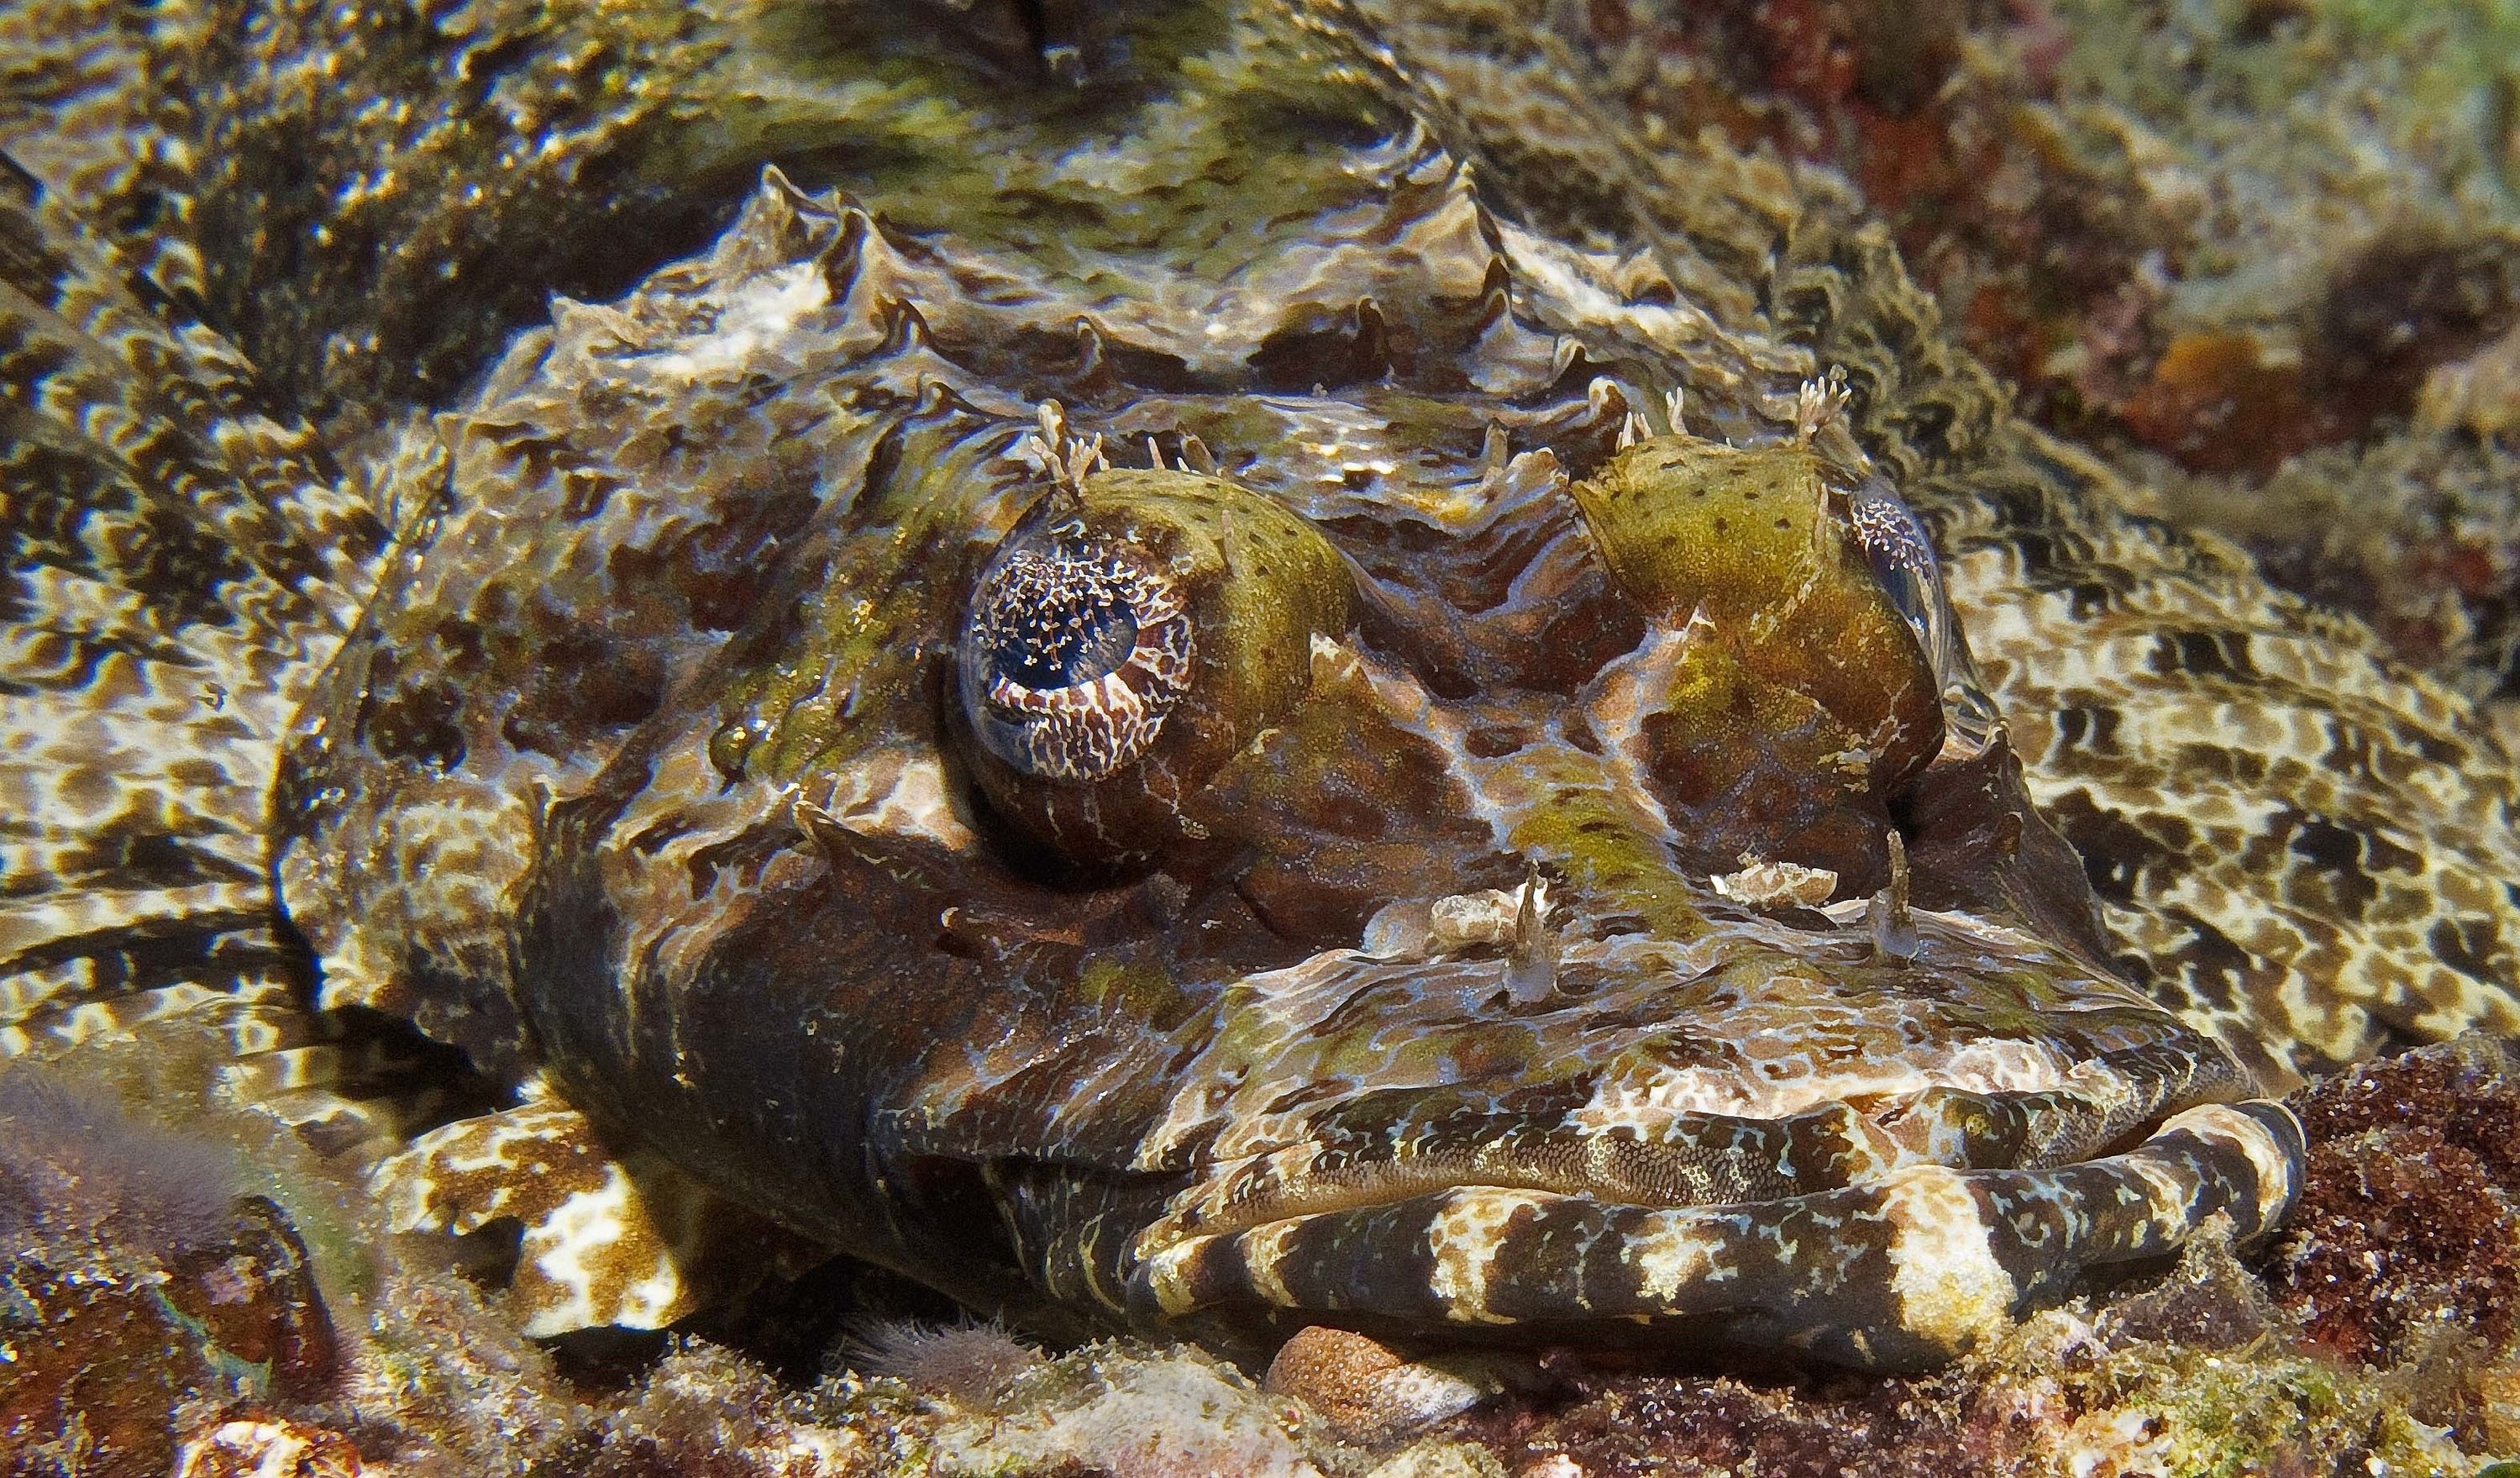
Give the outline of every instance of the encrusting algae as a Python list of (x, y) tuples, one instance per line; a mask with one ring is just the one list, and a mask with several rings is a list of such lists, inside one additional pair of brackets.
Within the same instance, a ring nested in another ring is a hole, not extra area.
[[(2473, 1471), (2516, 1446), (2502, 1048), (2520, 1014), (2520, 846), (2493, 639), (2497, 530), (2430, 647), (2389, 594), (2366, 625), (2281, 590), (2238, 545), (2151, 516), (2342, 458), (2390, 488), (2417, 462), (2454, 483), (2491, 462), (2500, 208), (2444, 165), (2420, 244), (2360, 237), (2254, 299), (2194, 221), (2098, 208), (2172, 196), (2180, 167), (2250, 181), (2248, 219), (2290, 220), (2318, 200), (2174, 91), (2070, 103), (2124, 28), (2069, 9), (1709, 7), (1678, 20), (1602, 5), (1545, 24), (1483, 5), (584, 9), (162, 11), (133, 30), (80, 6), (24, 0), (0, 19), (22, 69), (0, 92), (9, 655), (0, 670), (0, 1096), (46, 1126), (0, 1156), (30, 1249), (12, 1266), (0, 1405), (18, 1471), (1480, 1473), (1819, 1470), (1891, 1454), (1949, 1472)], [(925, 1303), (898, 1274), (1018, 1326), (842, 1334), (850, 1308)], [(2279, 69), (2349, 20), (2310, 7), (2220, 32)], [(1999, 269), (1986, 232), (2009, 224), (2080, 251)], [(2001, 116), (2045, 120), (2036, 159), (1970, 132)], [(2454, 1037), (2295, 1093), (2301, 1077)], [(2025, 418), (1968, 346), (2028, 383)], [(2128, 267), (2181, 230), (2172, 278)], [(165, 1173), (218, 1144), (234, 1178)]]

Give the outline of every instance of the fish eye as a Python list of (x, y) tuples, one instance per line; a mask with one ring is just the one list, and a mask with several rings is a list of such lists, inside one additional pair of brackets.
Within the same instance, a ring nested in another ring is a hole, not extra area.
[(1940, 571), (1922, 523), (1877, 473), (1848, 491), (1849, 522), (1879, 584), (1915, 634), (1930, 662), (1941, 648), (1949, 612), (1943, 597)]
[(1879, 587), (1911, 628), (1940, 686), (1949, 735), (1969, 753), (1981, 752), (1991, 740), (2001, 715), (1978, 677), (1951, 601), (1947, 583), (1923, 522), (1877, 471), (1845, 490), (1848, 523)]
[(974, 776), (994, 809), (1035, 840), (1073, 862), (1100, 863), (1159, 851), (1171, 840), (1206, 834), (1192, 814), (1208, 777), (1299, 701), (1311, 682), (1312, 637), (1345, 630), (1354, 590), (1345, 564), (1316, 528), (1272, 500), (1220, 478), (1186, 471), (1103, 469), (1059, 487), (1017, 524), (981, 567), (957, 641), (958, 709)]
[(1179, 585), (1136, 549), (1091, 535), (1072, 518), (999, 552), (977, 585), (961, 652), (961, 686), (967, 716), (981, 745), (1018, 771), (1057, 780), (1091, 781), (1106, 777), (1146, 754), (1190, 684), (1195, 642)]

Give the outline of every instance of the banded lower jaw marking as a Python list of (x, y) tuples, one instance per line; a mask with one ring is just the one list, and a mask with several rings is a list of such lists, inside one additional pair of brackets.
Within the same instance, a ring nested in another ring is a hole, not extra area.
[(2053, 1169), (1962, 1170), (1914, 1162), (1848, 1185), (1740, 1204), (1672, 1207), (1621, 1205), (1542, 1190), (1467, 1185), (1176, 1240), (1143, 1251), (1131, 1278), (1134, 1304), (1173, 1316), (1254, 1306), (1359, 1324), (1440, 1321), (1457, 1330), (1581, 1321), (1590, 1329), (1686, 1324), (1713, 1338), (1797, 1345), (1866, 1368), (1913, 1369), (1941, 1363), (2000, 1332), (2026, 1309), (2055, 1299), (2085, 1268), (2164, 1254), (2221, 1213), (2243, 1244), (2272, 1232), (2300, 1179), (2299, 1127), (2278, 1104), (2257, 1103), (2190, 1109), (2125, 1153)]
[(1393, 1134), (1359, 1150), (1307, 1141), (1267, 1151), (1216, 1171), (1175, 1202), (1175, 1210), (1140, 1236), (1142, 1252), (1199, 1237), (1234, 1234), (1286, 1221), (1367, 1210), (1431, 1194), (1487, 1190), (1542, 1193), (1620, 1206), (1674, 1208), (1749, 1203), (1864, 1183), (1920, 1159), (1864, 1113), (1840, 1102), (1782, 1119), (1761, 1120), (1699, 1114), (1668, 1114), (1660, 1127), (1572, 1128), (1507, 1115), (1436, 1116), (1412, 1134)]

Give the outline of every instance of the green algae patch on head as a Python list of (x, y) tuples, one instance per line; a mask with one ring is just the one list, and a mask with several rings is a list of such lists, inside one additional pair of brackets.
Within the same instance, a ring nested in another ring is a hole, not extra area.
[(1318, 531), (1275, 502), (1220, 479), (1184, 471), (1099, 469), (1044, 499), (1005, 541), (978, 578), (960, 641), (962, 709), (973, 771), (994, 807), (1045, 845), (1076, 860), (1109, 860), (1201, 830), (1182, 814), (1185, 802), (1220, 766), (1300, 700), (1311, 680), (1313, 638), (1345, 629), (1354, 593), (1342, 561)]
[(1874, 770), (1884, 784), (1894, 784), (1931, 756), (1941, 737), (1931, 669), (1909, 625), (1854, 544), (1820, 455), (1798, 442), (1741, 448), (1683, 436), (1650, 439), (1618, 453), (1596, 478), (1575, 483), (1572, 492), (1598, 549), (1621, 584), (1644, 607), (1677, 625), (1701, 619), (1736, 641), (1740, 676), (1805, 695), (1850, 733), (1873, 746)]
[(1682, 435), (1648, 439), (1619, 452), (1595, 478), (1576, 483), (1573, 493), (1597, 545), (1622, 584), (1647, 605), (1684, 618), (1691, 608), (1722, 624), (1747, 623), (1773, 616), (1778, 595), (1809, 589), (1830, 564), (1821, 529), (1824, 511), (1820, 459), (1807, 448), (1792, 444), (1741, 448)]
[(722, 722), (709, 739), (710, 760), (730, 781), (747, 775), (781, 785), (835, 770), (913, 728), (924, 668), (954, 622), (962, 591), (953, 575), (966, 561), (965, 545), (1010, 520), (1002, 474), (992, 476), (999, 445), (960, 413), (903, 426), (895, 443), (894, 476), (870, 482), (834, 531), (815, 590), (799, 603), (799, 629), (770, 631), (788, 640), (768, 650), (730, 684)]

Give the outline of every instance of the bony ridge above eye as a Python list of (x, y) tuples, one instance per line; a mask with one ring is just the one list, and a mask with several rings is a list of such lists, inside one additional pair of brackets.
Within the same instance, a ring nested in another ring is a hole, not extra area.
[(1617, 586), (1666, 632), (1636, 657), (1635, 713), (1624, 716), (1638, 762), (1699, 864), (1728, 869), (1743, 852), (1824, 867), (1846, 877), (1879, 874), (1889, 803), (1941, 752), (1948, 731), (1935, 648), (1956, 642), (1923, 531), (1884, 484), (1858, 485), (1804, 436), (1737, 446), (1678, 432), (1628, 438), (1607, 463), (1569, 489), (1594, 547)]
[(1346, 629), (1354, 593), (1345, 564), (1317, 529), (1268, 498), (1219, 478), (1182, 470), (1103, 468), (1045, 497), (1004, 540), (980, 571), (958, 639), (959, 705), (973, 769), (992, 805), (1042, 843), (1074, 859), (1104, 860), (1153, 850), (1194, 828), (1181, 808), (1209, 775), (1303, 696), (1311, 675), (1311, 637)]

